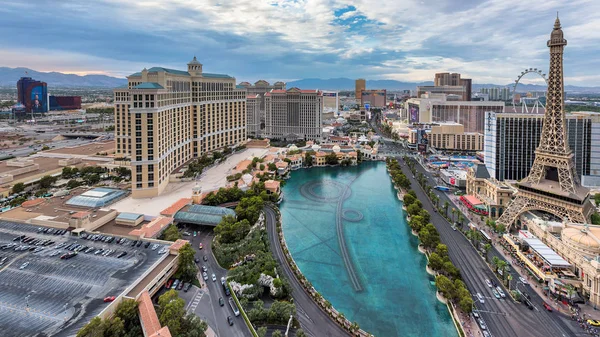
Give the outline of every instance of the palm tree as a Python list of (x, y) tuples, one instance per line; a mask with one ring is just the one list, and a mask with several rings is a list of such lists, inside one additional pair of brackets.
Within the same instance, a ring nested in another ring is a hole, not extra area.
[(450, 202), (446, 201), (444, 203), (443, 209), (444, 207), (444, 213), (447, 217), (447, 212), (449, 207), (449, 203)]
[(500, 260), (497, 256), (494, 256), (492, 259), (492, 264), (494, 267), (495, 268), (494, 271), (497, 271), (498, 267), (498, 262), (499, 264)]
[(505, 280), (506, 280), (506, 273), (508, 269), (508, 264), (506, 261), (502, 260), (501, 259), (498, 263), (498, 268), (501, 272), (502, 270), (502, 279)]
[(455, 222), (455, 216), (457, 212), (456, 208), (453, 207), (451, 210), (452, 217), (452, 221)]
[(459, 212), (458, 215), (458, 221), (461, 227), (462, 227), (463, 223), (463, 222), (465, 219), (463, 214), (461, 213), (463, 212)]
[(491, 248), (491, 244), (488, 243), (484, 245), (485, 257), (487, 262), (488, 257), (488, 253)]

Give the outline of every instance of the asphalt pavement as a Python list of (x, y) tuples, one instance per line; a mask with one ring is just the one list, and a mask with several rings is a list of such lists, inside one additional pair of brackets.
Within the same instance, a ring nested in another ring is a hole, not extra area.
[(277, 238), (276, 225), (276, 213), (270, 207), (264, 207), (266, 218), (267, 229), (271, 250), (276, 260), (281, 267), (293, 290), (292, 294), (297, 311), (297, 318), (303, 330), (308, 336), (321, 337), (326, 337), (349, 336), (346, 332), (334, 322), (331, 319), (312, 299), (297, 280), (295, 276), (285, 260), (284, 254)]
[[(187, 294), (182, 292), (180, 296), (186, 300), (186, 310), (193, 312), (202, 319), (207, 321), (209, 325), (219, 337), (241, 337), (252, 336), (241, 315), (237, 317), (234, 314), (228, 303), (228, 298), (225, 294), (220, 281), (221, 277), (226, 277), (227, 271), (219, 266), (212, 253), (213, 227), (205, 226), (198, 226), (190, 225), (186, 230), (192, 234), (183, 238), (189, 241), (196, 251), (195, 257), (200, 260), (197, 264), (200, 270), (200, 275), (202, 266), (207, 266), (208, 281), (200, 278), (200, 283), (204, 286), (200, 289), (193, 286)], [(234, 321), (234, 325), (230, 327), (227, 321), (228, 316), (232, 317)], [(220, 306), (218, 302), (220, 297), (224, 298), (225, 306)], [(211, 277), (214, 272), (217, 280), (213, 282)], [(199, 243), (203, 243), (203, 248), (199, 249)], [(193, 236), (194, 229), (197, 231), (197, 236)], [(202, 260), (206, 255), (207, 261)]]

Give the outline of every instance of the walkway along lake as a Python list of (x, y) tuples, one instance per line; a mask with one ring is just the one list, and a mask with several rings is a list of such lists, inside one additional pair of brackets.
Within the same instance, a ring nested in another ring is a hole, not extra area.
[(418, 239), (411, 234), (401, 207), (383, 162), (365, 162), (355, 167), (334, 167), (305, 169), (294, 171), (284, 187), (284, 201), (280, 206), (284, 234), (291, 253), (302, 272), (318, 291), (351, 321), (356, 321), (362, 329), (378, 337), (413, 336), (457, 337), (457, 333), (446, 307), (436, 299), (433, 278), (425, 272), (426, 257), (417, 251)]

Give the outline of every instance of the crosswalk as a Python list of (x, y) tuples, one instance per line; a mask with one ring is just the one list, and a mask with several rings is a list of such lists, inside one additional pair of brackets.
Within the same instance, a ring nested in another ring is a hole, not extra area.
[(204, 294), (204, 290), (200, 290), (196, 295), (192, 301), (190, 306), (188, 308), (188, 312), (190, 313), (194, 313)]

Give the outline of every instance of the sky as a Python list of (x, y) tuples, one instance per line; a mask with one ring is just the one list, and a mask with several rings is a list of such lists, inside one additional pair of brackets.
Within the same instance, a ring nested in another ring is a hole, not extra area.
[[(154, 66), (183, 69), (195, 55), (202, 64), (204, 71), (229, 74), (239, 81), (276, 80), (288, 81), (305, 78), (340, 78), (392, 79), (403, 81), (432, 81), (436, 72), (458, 72), (478, 83), (509, 84), (526, 68), (548, 69), (548, 49), (546, 45), (558, 11), (568, 45), (565, 50), (564, 67), (566, 85), (600, 86), (600, 0), (388, 0), (137, 0), (0, 0), (0, 66), (29, 68), (40, 71), (56, 71), (79, 74), (103, 74), (120, 77)], [(540, 84), (541, 80), (529, 74), (523, 82)]]

